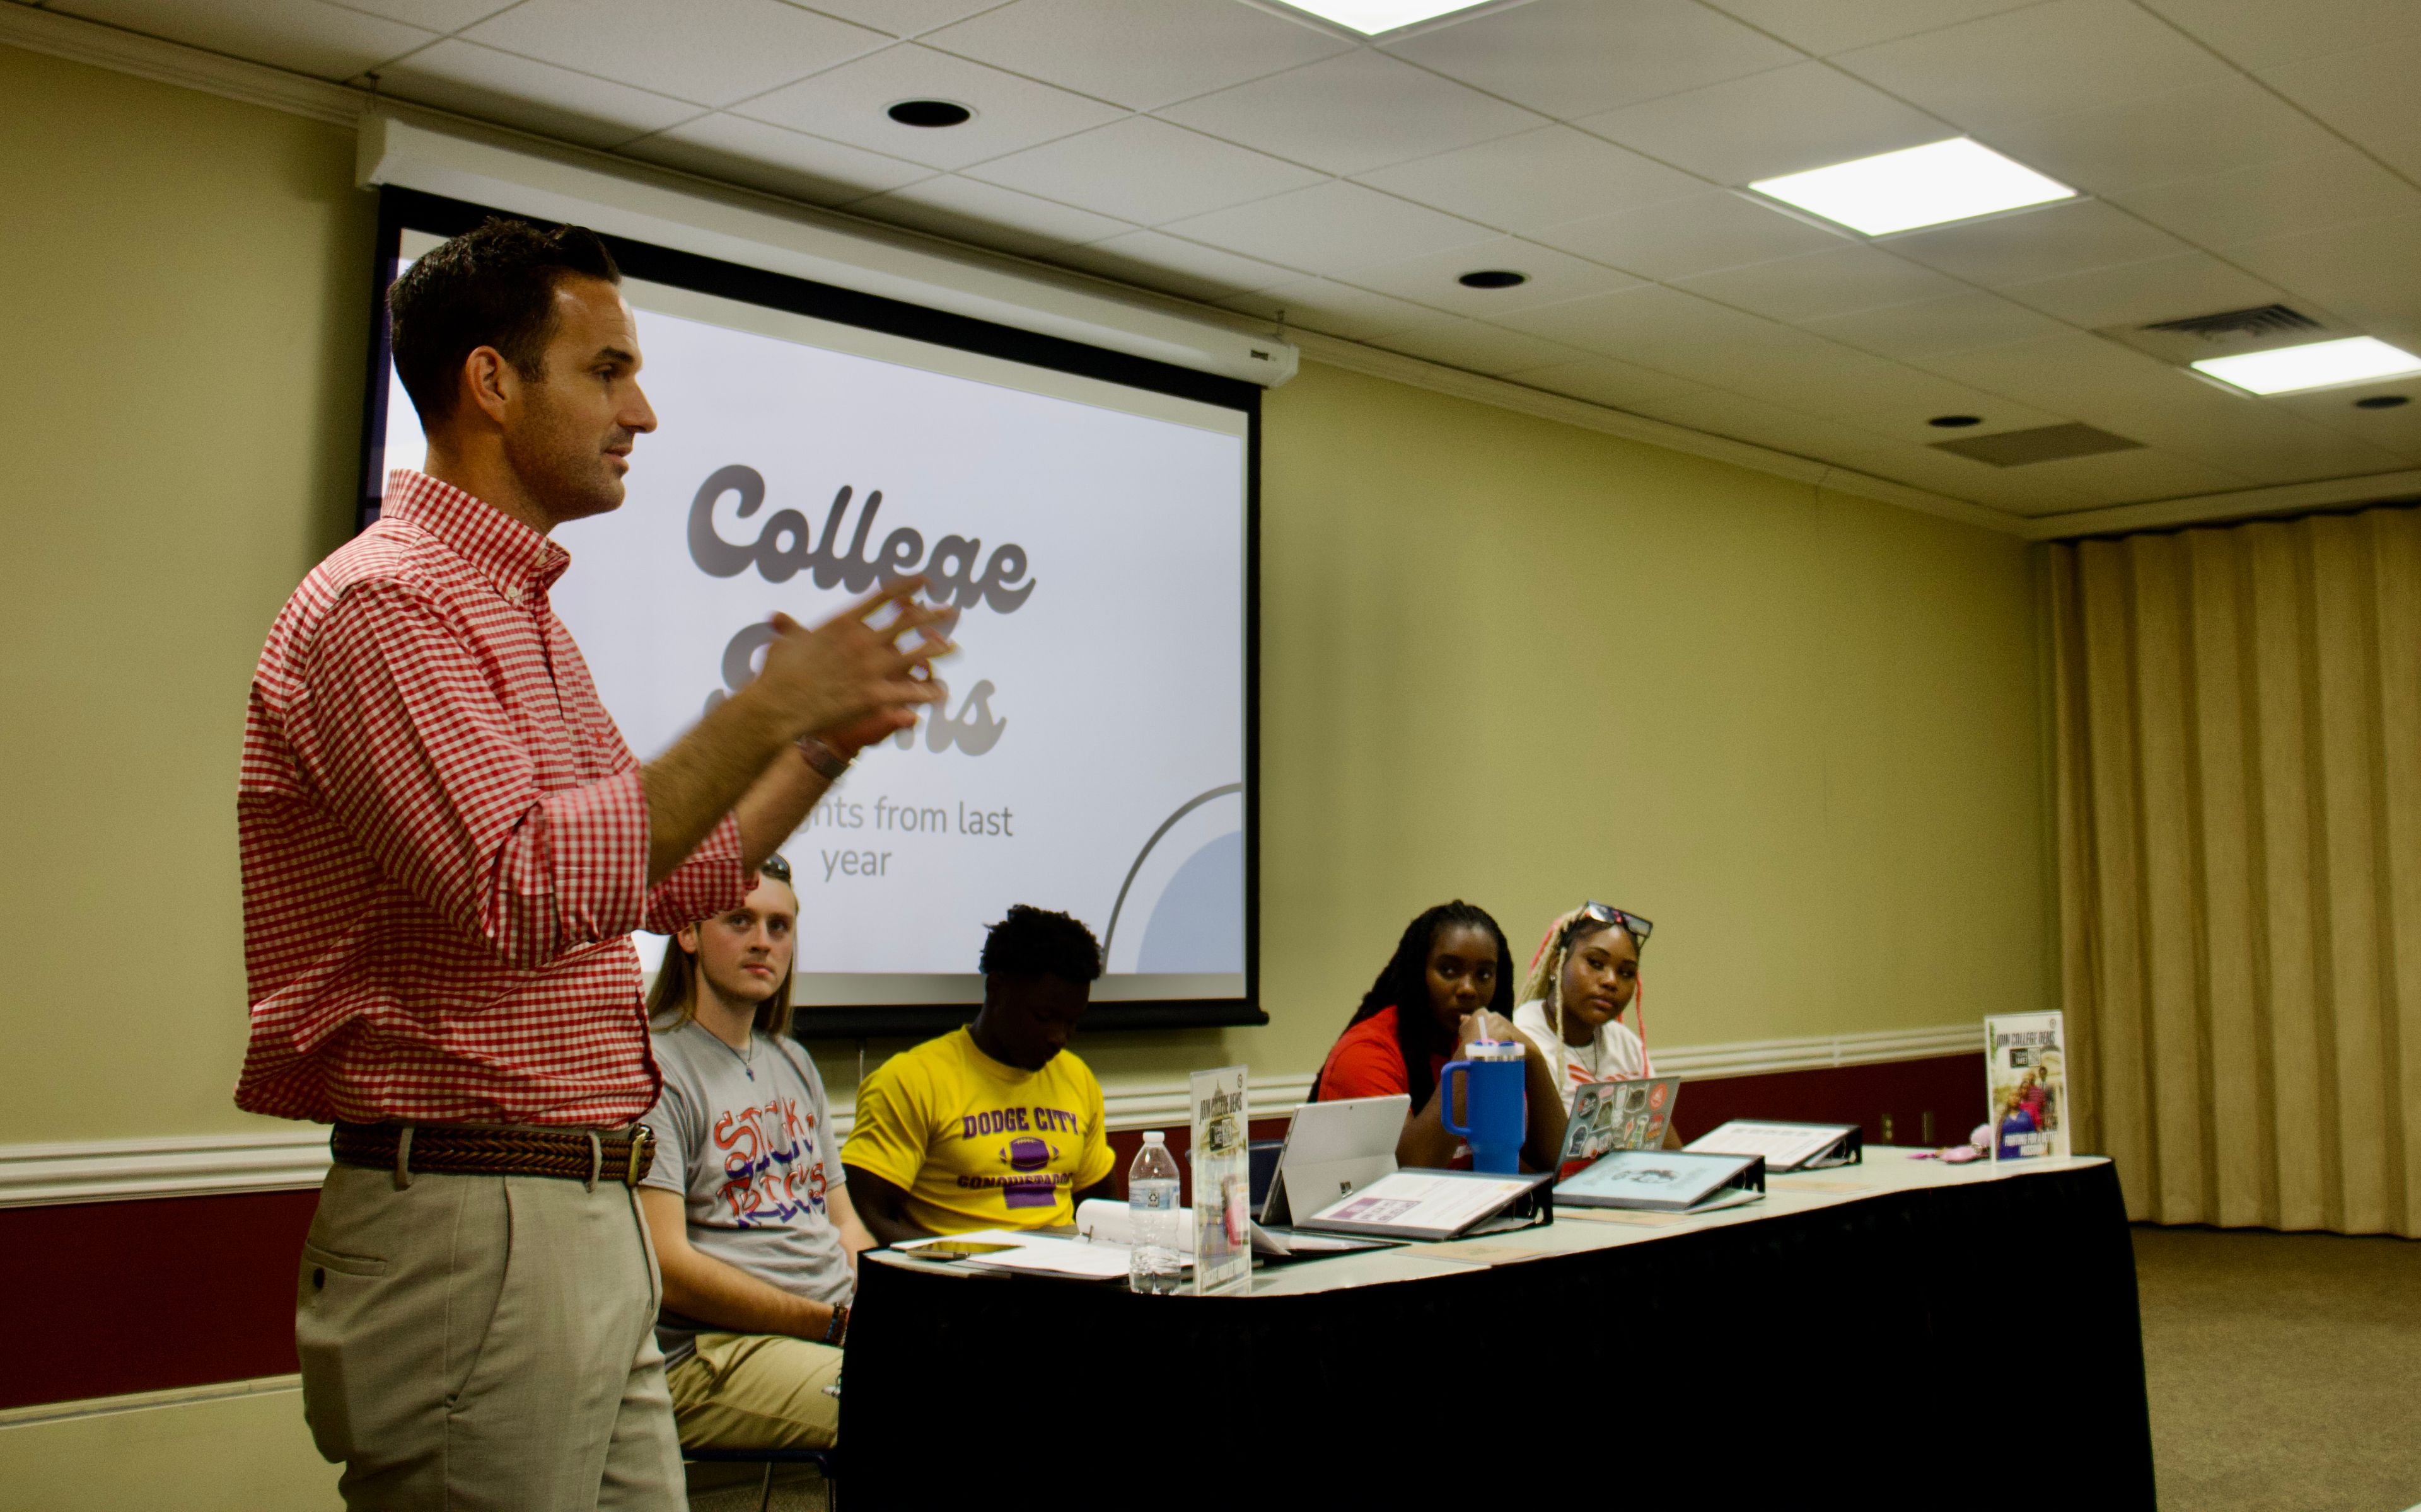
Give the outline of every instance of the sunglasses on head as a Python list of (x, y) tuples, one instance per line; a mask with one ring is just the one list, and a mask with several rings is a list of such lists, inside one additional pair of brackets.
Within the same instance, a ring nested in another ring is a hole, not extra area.
[(759, 864), (758, 870), (762, 876), (782, 881), (787, 885), (793, 884), (791, 866), (784, 857), (777, 853), (767, 857)]
[(1651, 921), (1591, 899), (1567, 927), (1566, 943), (1584, 932), (1592, 932), (1596, 929), (1617, 925), (1630, 933), (1636, 944), (1644, 946), (1653, 928)]

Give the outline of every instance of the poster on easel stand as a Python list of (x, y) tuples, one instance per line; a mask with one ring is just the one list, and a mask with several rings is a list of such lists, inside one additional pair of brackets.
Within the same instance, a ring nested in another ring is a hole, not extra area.
[(2060, 1011), (1993, 1017), (1986, 1019), (1988, 1059), (1988, 1110), (1991, 1138), (1991, 1160), (1996, 1163), (2070, 1155), (2070, 1139), (2065, 1081), (2064, 1020)]
[(1237, 1066), (1193, 1073), (1190, 1086), (1192, 1185), (1194, 1223), (1194, 1290), (1200, 1296), (1242, 1287), (1249, 1280), (1251, 1261), (1247, 1068)]

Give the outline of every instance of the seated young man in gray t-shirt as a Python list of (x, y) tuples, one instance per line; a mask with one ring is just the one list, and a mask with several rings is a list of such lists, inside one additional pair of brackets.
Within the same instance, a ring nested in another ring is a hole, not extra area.
[(684, 1446), (821, 1448), (836, 1442), (838, 1383), (856, 1255), (875, 1244), (851, 1209), (831, 1130), (825, 1094), (812, 1061), (788, 1035), (790, 975), (798, 907), (787, 863), (776, 855), (764, 864), (758, 884), (739, 909), (683, 929), (671, 939), (648, 1005), (664, 1090), (645, 1120), (659, 1142), (654, 1164), (639, 1192), (662, 1271), (664, 1300), (656, 1331)]

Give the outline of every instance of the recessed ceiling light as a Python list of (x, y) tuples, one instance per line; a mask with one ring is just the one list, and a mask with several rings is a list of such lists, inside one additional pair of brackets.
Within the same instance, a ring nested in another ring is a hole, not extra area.
[(2421, 373), (2421, 359), (2375, 338), (2361, 335), (2193, 362), (2192, 368), (2256, 395), (2273, 395)]
[(1982, 423), (1980, 416), (1961, 414), (1944, 414), (1928, 419), (1929, 426), (1945, 429), (1960, 429), (1972, 427)]
[(2383, 410), (2404, 406), (2410, 402), (2409, 396), (2392, 394), (2367, 397), (2354, 401), (2354, 407), (2369, 410)]
[(1517, 287), (1528, 281), (1528, 275), (1511, 270), (1481, 270), (1467, 273), (1460, 276), (1458, 282), (1464, 287), (1481, 289), (1494, 289)]
[(1491, 0), (1279, 0), (1285, 8), (1314, 16), (1366, 36), (1374, 36), (1486, 4)]
[(962, 124), (973, 117), (972, 110), (961, 104), (943, 100), (923, 99), (898, 101), (888, 107), (886, 114), (890, 119), (900, 124), (921, 128), (945, 128)]
[(2076, 191), (1970, 140), (1956, 138), (1752, 183), (1750, 189), (1864, 233), (1876, 236), (2075, 197)]

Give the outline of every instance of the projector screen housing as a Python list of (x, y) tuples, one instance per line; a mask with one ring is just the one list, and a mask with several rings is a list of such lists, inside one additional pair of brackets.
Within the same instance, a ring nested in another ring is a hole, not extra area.
[[(795, 1032), (807, 1038), (929, 1035), (970, 1019), (980, 997), (981, 927), (1016, 901), (1072, 912), (1104, 940), (1108, 960), (1088, 1028), (1266, 1022), (1257, 1001), (1257, 689), (1258, 386), (1231, 378), (610, 235), (640, 327), (645, 385), (663, 424), (637, 443), (623, 508), (557, 531), (574, 563), (553, 595), (618, 725), (645, 761), (750, 674), (764, 617), (776, 608), (812, 623), (858, 597), (885, 567), (945, 578), (963, 610), (943, 716), (870, 750), (784, 848), (801, 900)], [(392, 186), (382, 189), (358, 522), (374, 521), (388, 468), (420, 464), (418, 424), (392, 374), (383, 301), (395, 273), (429, 245), (507, 212)], [(651, 970), (664, 943), (637, 937)]]

